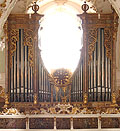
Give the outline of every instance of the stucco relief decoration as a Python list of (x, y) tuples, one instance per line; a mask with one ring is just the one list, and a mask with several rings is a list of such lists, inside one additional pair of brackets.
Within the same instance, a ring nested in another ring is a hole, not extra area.
[(14, 53), (16, 50), (16, 44), (19, 38), (19, 33), (17, 29), (12, 29), (10, 32), (10, 36), (9, 49), (9, 54), (10, 60), (9, 58), (10, 62), (10, 68), (12, 64), (12, 57)]
[(90, 62), (92, 58), (92, 54), (95, 49), (95, 44), (97, 40), (97, 28), (94, 29), (94, 28), (90, 29), (88, 31), (88, 64)]
[(32, 65), (33, 67), (33, 31), (29, 29), (25, 29), (24, 32), (24, 46), (28, 46), (28, 59), (31, 67)]
[(0, 0), (0, 18), (2, 16), (3, 10), (6, 6), (6, 2), (8, 1), (4, 0)]
[(112, 34), (110, 29), (109, 28), (105, 28), (104, 31), (104, 45), (106, 48), (106, 54), (109, 59), (112, 59)]

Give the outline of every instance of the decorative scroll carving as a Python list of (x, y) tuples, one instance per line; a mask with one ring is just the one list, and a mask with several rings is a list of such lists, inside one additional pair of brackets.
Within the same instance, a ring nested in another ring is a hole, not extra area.
[(31, 67), (32, 65), (33, 67), (33, 31), (29, 29), (24, 29), (24, 46), (28, 46), (28, 59)]
[[(66, 91), (71, 89), (69, 87), (70, 83), (71, 73), (69, 70), (65, 69), (59, 69), (55, 70), (52, 74), (52, 76), (54, 80), (55, 86), (54, 85), (56, 92), (56, 101), (58, 101), (58, 94), (60, 99), (61, 97), (61, 99), (63, 103), (67, 101), (67, 100), (70, 95), (69, 92), (66, 96)], [(62, 93), (58, 93), (60, 90), (63, 91), (63, 95)]]
[(90, 62), (92, 58), (92, 54), (95, 49), (95, 44), (97, 40), (97, 28), (93, 29), (95, 28), (91, 29), (89, 29), (88, 32), (88, 64)]
[(30, 103), (16, 103), (12, 105), (11, 108), (4, 108), (4, 110), (0, 112), (0, 115), (9, 115), (16, 114), (14, 115), (30, 114), (48, 114), (46, 115), (51, 114), (99, 114), (97, 113), (102, 114), (120, 114), (120, 111), (119, 107), (111, 106), (109, 105), (108, 107), (108, 103), (106, 103), (107, 105), (105, 106), (105, 103), (100, 103), (96, 105), (92, 105), (92, 108), (89, 104), (86, 106), (82, 106), (82, 104), (72, 104), (68, 103), (64, 104), (56, 104), (44, 103), (43, 105), (43, 103), (39, 105), (35, 105)]
[(20, 112), (15, 108), (8, 108), (10, 109), (5, 108), (1, 113), (0, 111), (0, 115), (20, 115)]
[(106, 56), (110, 59), (112, 59), (112, 34), (110, 28), (105, 28), (104, 31), (104, 45), (106, 48)]
[(19, 33), (17, 29), (12, 29), (10, 32), (10, 37), (9, 50), (9, 55), (10, 59), (9, 60), (10, 68), (12, 65), (12, 58), (13, 54), (16, 50), (16, 42), (18, 41), (19, 37)]

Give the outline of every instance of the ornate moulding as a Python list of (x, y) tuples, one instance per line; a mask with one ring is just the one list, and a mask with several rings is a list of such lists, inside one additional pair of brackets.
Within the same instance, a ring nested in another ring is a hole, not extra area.
[(57, 104), (53, 103), (55, 104), (46, 103), (34, 105), (33, 103), (29, 104), (31, 103), (16, 103), (12, 104), (7, 108), (3, 108), (3, 109), (0, 113), (0, 115), (12, 115), (10, 114), (18, 115), (22, 114), (27, 115), (25, 114), (33, 115), (42, 114), (40, 115), (45, 114), (47, 115), (52, 114), (67, 114), (71, 115), (80, 114), (78, 115), (83, 114), (120, 114), (120, 108), (117, 106), (110, 106), (110, 103), (106, 103), (106, 105), (105, 107), (105, 103), (101, 103), (101, 102), (99, 103), (90, 103), (89, 105), (85, 106), (80, 103), (73, 104), (67, 103), (62, 104), (60, 103)]

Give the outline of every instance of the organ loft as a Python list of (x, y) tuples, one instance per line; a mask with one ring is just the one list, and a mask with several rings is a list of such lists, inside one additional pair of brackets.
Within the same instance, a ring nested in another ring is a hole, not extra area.
[[(45, 66), (41, 48), (39, 47), (42, 43), (39, 39), (39, 29), (42, 29), (42, 25), (40, 21), (44, 19), (45, 15), (43, 14), (42, 10), (46, 8), (51, 7), (54, 2), (61, 6), (66, 6), (67, 4), (73, 8), (78, 8), (78, 5), (71, 0), (56, 0), (45, 3), (43, 2), (47, 0), (29, 2), (28, 0), (29, 6), (25, 9), (33, 12), (31, 13), (19, 12), (15, 13), (15, 10), (24, 7), (20, 7), (22, 0), (19, 0), (11, 14), (7, 18), (3, 27), (4, 37), (0, 37), (2, 42), (4, 40), (5, 47), (3, 48), (5, 56), (2, 58), (5, 59), (5, 86), (0, 86), (0, 131), (9, 129), (14, 130), (19, 129), (20, 131), (24, 130), (40, 130), (44, 129), (49, 130), (79, 130), (83, 129), (90, 130), (102, 130), (107, 129), (116, 130), (114, 129), (120, 130), (120, 89), (117, 85), (120, 74), (118, 70), (119, 66), (119, 42), (119, 16), (115, 9), (110, 5), (109, 0), (101, 0), (104, 8), (100, 10), (96, 1), (96, 7), (93, 5), (89, 5), (89, 1), (82, 1), (80, 7), (81, 13), (77, 13), (75, 17), (81, 21), (81, 29), (83, 30), (82, 37), (82, 47), (80, 51), (79, 61), (73, 73), (68, 68), (61, 68), (55, 69), (50, 73)], [(2, 17), (3, 9), (7, 7), (7, 1), (5, 0), (0, 5), (1, 13), (0, 17)], [(94, 9), (94, 13), (88, 11), (92, 8)], [(60, 54), (62, 55), (63, 51), (61, 50)], [(40, 6), (38, 2), (42, 3)], [(74, 63), (74, 60), (70, 60)], [(40, 9), (42, 13), (39, 12)]]

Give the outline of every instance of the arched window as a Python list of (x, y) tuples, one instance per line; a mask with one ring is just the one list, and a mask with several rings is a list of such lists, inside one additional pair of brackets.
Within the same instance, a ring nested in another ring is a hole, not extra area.
[(76, 15), (78, 12), (72, 8), (62, 5), (60, 6), (56, 6), (45, 11), (45, 15), (43, 20), (42, 20), (40, 29), (43, 28), (41, 29), (43, 30), (39, 30), (40, 43), (41, 55), (46, 68), (51, 74), (51, 71), (56, 69), (63, 68), (68, 69), (73, 72), (76, 68), (78, 64), (80, 57), (80, 50), (82, 47), (82, 30), (80, 21)]

